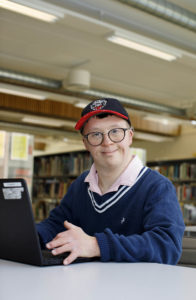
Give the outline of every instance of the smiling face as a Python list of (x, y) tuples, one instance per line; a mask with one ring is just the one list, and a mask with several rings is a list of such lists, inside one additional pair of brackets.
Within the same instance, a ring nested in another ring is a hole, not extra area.
[(83, 139), (85, 147), (91, 154), (94, 160), (96, 168), (100, 170), (100, 168), (106, 169), (108, 168), (113, 169), (118, 168), (122, 170), (126, 167), (131, 159), (131, 155), (129, 146), (132, 144), (132, 138), (133, 134), (132, 130), (127, 130), (125, 133), (125, 138), (121, 142), (117, 143), (111, 141), (106, 133), (110, 130), (116, 128), (129, 128), (127, 121), (114, 115), (108, 115), (107, 117), (101, 118), (93, 117), (89, 119), (85, 126), (83, 131), (83, 135), (87, 135), (88, 133), (95, 132), (100, 132), (104, 133), (104, 138), (102, 144), (98, 146), (93, 146), (89, 144), (86, 138)]

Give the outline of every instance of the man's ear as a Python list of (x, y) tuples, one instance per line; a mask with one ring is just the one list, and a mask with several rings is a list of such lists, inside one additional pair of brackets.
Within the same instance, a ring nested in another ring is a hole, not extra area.
[(129, 147), (131, 145), (133, 140), (134, 132), (132, 129), (132, 127), (130, 131), (129, 130), (130, 138), (130, 142)]
[(82, 136), (82, 140), (85, 147), (86, 147), (85, 140), (84, 136), (83, 138)]
[(88, 150), (87, 145), (86, 139), (83, 137), (82, 140), (86, 150)]
[(133, 139), (134, 134), (134, 130), (135, 129), (131, 128), (130, 132), (132, 136)]

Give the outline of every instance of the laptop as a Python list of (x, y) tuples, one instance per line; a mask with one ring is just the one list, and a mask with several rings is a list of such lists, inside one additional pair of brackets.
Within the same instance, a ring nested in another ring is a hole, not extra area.
[[(69, 254), (68, 252), (54, 257), (49, 250), (42, 250), (40, 244), (39, 239), (35, 225), (30, 197), (25, 179), (13, 178), (11, 179), (0, 179), (0, 259), (12, 260), (17, 262), (39, 266), (62, 265), (64, 260)], [(96, 258), (79, 258), (74, 261), (76, 263), (96, 260)]]

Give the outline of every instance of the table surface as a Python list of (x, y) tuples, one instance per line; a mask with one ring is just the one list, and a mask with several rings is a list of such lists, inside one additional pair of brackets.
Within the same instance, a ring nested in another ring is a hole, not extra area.
[(76, 264), (65, 266), (39, 267), (3, 260), (0, 260), (0, 300), (56, 300), (60, 299), (73, 300), (79, 299), (90, 300), (105, 300), (103, 299), (122, 300), (130, 299), (141, 300), (196, 300), (196, 295), (195, 283), (196, 281), (196, 269), (192, 268), (177, 266), (164, 265), (153, 263), (107, 263), (95, 262)]

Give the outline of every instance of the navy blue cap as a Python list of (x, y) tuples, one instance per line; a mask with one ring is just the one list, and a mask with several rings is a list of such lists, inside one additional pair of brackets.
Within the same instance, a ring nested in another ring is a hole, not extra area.
[(109, 114), (113, 114), (128, 121), (131, 127), (131, 122), (129, 118), (129, 116), (127, 112), (122, 105), (119, 100), (111, 98), (102, 98), (104, 99), (100, 99), (93, 101), (86, 106), (83, 110), (81, 114), (81, 118), (80, 119), (76, 124), (75, 128), (76, 130), (80, 130), (83, 126), (84, 124), (89, 118), (98, 114), (108, 113)]

